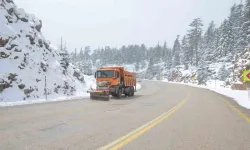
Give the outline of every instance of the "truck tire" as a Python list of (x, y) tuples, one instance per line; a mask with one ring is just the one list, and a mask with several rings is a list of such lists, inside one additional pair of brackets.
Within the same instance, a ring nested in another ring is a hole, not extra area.
[(134, 95), (135, 90), (134, 87), (132, 87), (131, 96), (135, 96)]
[(117, 98), (120, 99), (121, 99), (122, 95), (122, 89), (119, 89), (117, 94)]
[(94, 97), (91, 93), (90, 95), (90, 99), (93, 100), (94, 100)]
[(105, 97), (105, 101), (109, 101), (110, 100), (110, 96), (106, 96), (108, 97)]

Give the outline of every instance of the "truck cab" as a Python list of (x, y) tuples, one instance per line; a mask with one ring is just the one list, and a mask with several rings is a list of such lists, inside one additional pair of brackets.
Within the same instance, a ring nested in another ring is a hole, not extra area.
[(95, 72), (96, 84), (96, 90), (89, 91), (91, 97), (95, 96), (108, 98), (109, 95), (112, 95), (114, 97), (121, 98), (122, 94), (125, 94), (125, 96), (134, 96), (134, 94), (136, 87), (136, 74), (124, 70), (124, 68), (119, 66), (115, 66), (117, 67), (103, 67), (99, 69)]

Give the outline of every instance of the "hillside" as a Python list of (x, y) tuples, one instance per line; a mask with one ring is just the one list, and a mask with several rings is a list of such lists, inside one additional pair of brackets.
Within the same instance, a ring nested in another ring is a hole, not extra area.
[[(84, 70), (89, 70), (89, 74), (92, 74), (94, 69), (100, 66), (109, 64), (120, 65), (129, 65), (134, 71), (138, 72), (140, 77), (148, 79), (160, 79), (162, 76), (169, 81), (182, 82), (193, 82), (200, 85), (205, 85), (210, 80), (218, 80), (223, 81), (225, 86), (234, 88), (234, 84), (244, 84), (237, 81), (242, 72), (236, 72), (237, 66), (241, 68), (242, 64), (248, 62), (248, 53), (244, 53), (245, 50), (250, 42), (250, 1), (246, 0), (246, 3), (235, 4), (231, 7), (229, 15), (217, 26), (212, 19), (205, 29), (202, 18), (196, 18), (191, 21), (185, 35), (177, 35), (172, 47), (169, 47), (167, 41), (157, 43), (153, 46), (147, 46), (143, 43), (137, 44), (124, 45), (120, 47), (113, 47), (107, 46), (92, 50), (93, 54), (90, 54), (90, 47), (81, 48), (79, 52), (78, 50), (71, 54), (71, 59), (73, 63), (85, 63), (84, 67), (79, 66)], [(84, 62), (87, 58), (89, 62)]]
[[(68, 62), (68, 55), (66, 50), (58, 50), (51, 45), (49, 41), (46, 40), (41, 31), (42, 29), (42, 21), (37, 18), (33, 15), (27, 13), (22, 9), (17, 7), (12, 0), (0, 0), (0, 65), (0, 102), (7, 102), (29, 100), (44, 99), (47, 92), (49, 98), (54, 98), (64, 96), (79, 96), (84, 95), (88, 84), (84, 77), (88, 77), (84, 75), (71, 64)], [(45, 76), (47, 81), (45, 91)]]

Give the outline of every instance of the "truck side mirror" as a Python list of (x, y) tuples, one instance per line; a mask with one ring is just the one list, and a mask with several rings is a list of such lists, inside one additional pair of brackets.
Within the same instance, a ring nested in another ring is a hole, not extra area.
[(96, 77), (96, 71), (95, 73), (95, 79)]

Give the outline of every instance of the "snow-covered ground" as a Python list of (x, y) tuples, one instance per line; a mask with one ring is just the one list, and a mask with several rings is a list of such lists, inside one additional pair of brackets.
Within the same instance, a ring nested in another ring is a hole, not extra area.
[[(87, 91), (81, 91), (83, 92), (79, 93), (75, 96), (65, 96), (54, 98), (50, 98), (46, 100), (44, 97), (44, 99), (30, 100), (23, 101), (23, 100), (12, 102), (0, 102), (0, 107), (15, 106), (20, 105), (35, 104), (42, 103), (53, 102), (60, 101), (73, 100), (85, 98), (89, 98), (89, 94), (87, 93), (85, 92)], [(90, 76), (87, 76), (85, 77), (86, 81), (87, 87), (91, 87), (93, 88), (95, 84), (95, 80), (94, 78)], [(138, 90), (140, 90), (142, 87), (140, 83), (137, 83), (136, 88)]]
[(45, 76), (46, 78), (46, 92), (48, 95), (48, 99), (64, 99), (67, 97), (85, 96), (84, 91), (86, 91), (90, 83), (89, 82), (91, 77), (85, 75), (81, 72), (73, 65), (69, 63), (66, 51), (60, 50), (56, 48), (44, 37), (41, 31), (42, 27), (42, 21), (31, 14), (26, 13), (23, 9), (17, 7), (12, 1), (0, 0), (0, 75), (0, 101), (1, 105), (5, 105), (7, 103), (32, 103), (44, 101), (45, 97), (44, 95), (45, 91)]
[(220, 81), (211, 80), (207, 82), (207, 86), (198, 85), (189, 83), (177, 82), (170, 82), (166, 80), (163, 80), (163, 82), (165, 82), (177, 84), (183, 84), (195, 87), (208, 89), (210, 90), (218, 93), (232, 98), (240, 105), (245, 108), (250, 109), (250, 98), (248, 98), (248, 91), (230, 90), (232, 89), (228, 88), (222, 87), (223, 83), (224, 82)]

